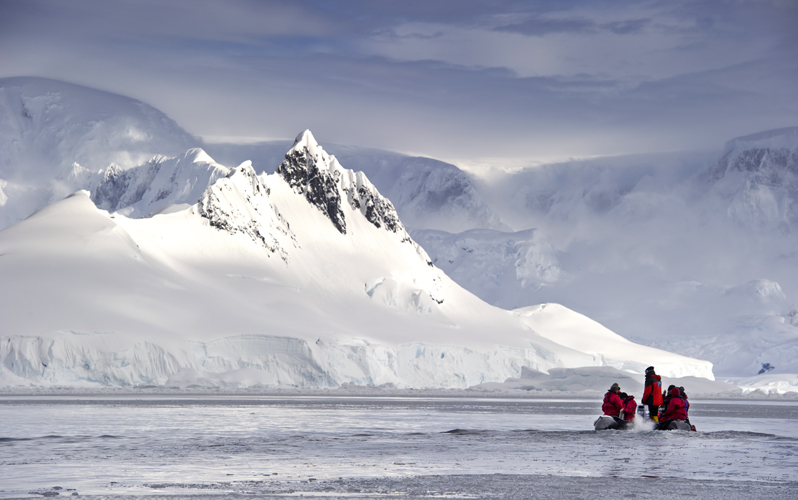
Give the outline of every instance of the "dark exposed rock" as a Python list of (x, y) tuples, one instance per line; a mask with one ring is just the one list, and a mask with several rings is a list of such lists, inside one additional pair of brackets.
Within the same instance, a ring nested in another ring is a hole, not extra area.
[(320, 158), (310, 154), (307, 147), (300, 150), (292, 150), (286, 155), (276, 171), (297, 193), (304, 195), (307, 200), (329, 218), (338, 231), (346, 235), (346, 222), (341, 206), (341, 200), (338, 189), (339, 173), (319, 168)]
[(348, 193), (352, 207), (361, 211), (368, 221), (378, 228), (384, 227), (394, 233), (404, 229), (400, 221), (397, 213), (394, 207), (390, 201), (380, 195), (373, 186), (368, 187), (361, 185), (351, 189)]

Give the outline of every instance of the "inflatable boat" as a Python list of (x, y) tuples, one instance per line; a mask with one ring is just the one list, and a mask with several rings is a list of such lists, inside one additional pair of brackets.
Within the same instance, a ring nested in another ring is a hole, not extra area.
[(594, 423), (594, 428), (596, 431), (603, 430), (625, 430), (633, 427), (633, 421), (624, 421), (619, 418), (605, 415), (599, 417)]
[[(635, 425), (635, 421), (625, 421), (615, 417), (604, 415), (599, 417), (594, 423), (594, 428), (596, 431), (605, 430), (627, 430), (632, 429)], [(646, 419), (642, 422), (650, 422), (648, 429), (659, 430), (670, 430), (693, 431), (696, 429), (688, 422), (683, 420), (671, 420), (666, 422), (658, 423)], [(642, 427), (644, 429), (647, 427)], [(645, 424), (640, 425), (644, 426)]]
[(694, 431), (695, 429), (691, 424), (684, 420), (670, 420), (656, 424), (655, 430), (675, 430)]

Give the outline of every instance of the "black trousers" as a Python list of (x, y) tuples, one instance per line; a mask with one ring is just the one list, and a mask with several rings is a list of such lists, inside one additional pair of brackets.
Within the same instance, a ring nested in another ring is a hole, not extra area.
[(651, 420), (652, 419), (658, 415), (659, 410), (659, 406), (658, 405), (648, 404), (649, 411)]

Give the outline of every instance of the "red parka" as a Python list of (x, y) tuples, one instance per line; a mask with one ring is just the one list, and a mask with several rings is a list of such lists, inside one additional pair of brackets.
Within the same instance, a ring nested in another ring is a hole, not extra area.
[(623, 409), (624, 415), (624, 421), (631, 421), (635, 419), (635, 415), (637, 406), (637, 404), (634, 399), (634, 395), (629, 395), (625, 401)]
[(674, 419), (683, 420), (687, 420), (687, 414), (685, 406), (685, 401), (680, 397), (681, 391), (675, 387), (670, 392), (671, 398), (665, 411), (659, 417), (660, 422)]
[(620, 397), (617, 393), (612, 391), (609, 391), (605, 394), (603, 402), (602, 409), (603, 413), (610, 416), (619, 417), (620, 413), (623, 408), (623, 403)]
[(642, 400), (642, 404), (658, 406), (662, 404), (663, 400), (662, 395), (662, 385), (660, 376), (652, 373), (646, 377), (644, 393)]

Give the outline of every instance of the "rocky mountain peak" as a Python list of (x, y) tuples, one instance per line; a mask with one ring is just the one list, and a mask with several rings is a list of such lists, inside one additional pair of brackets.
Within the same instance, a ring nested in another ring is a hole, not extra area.
[(325, 152), (318, 144), (310, 131), (306, 130), (298, 136), (293, 146), (276, 170), (277, 175), (290, 185), (296, 193), (304, 195), (308, 202), (317, 208), (328, 217), (340, 233), (346, 234), (346, 223), (344, 214), (341, 208), (341, 195), (338, 188), (338, 180), (341, 174), (336, 160)]
[(275, 172), (299, 194), (303, 194), (308, 201), (328, 217), (339, 232), (345, 235), (347, 230), (345, 215), (342, 206), (344, 199), (354, 210), (358, 210), (376, 227), (385, 229), (395, 233), (405, 231), (391, 202), (380, 195), (376, 188), (362, 172), (355, 172), (342, 167), (334, 156), (328, 155), (316, 141), (310, 130), (306, 130), (297, 136), (293, 146)]

